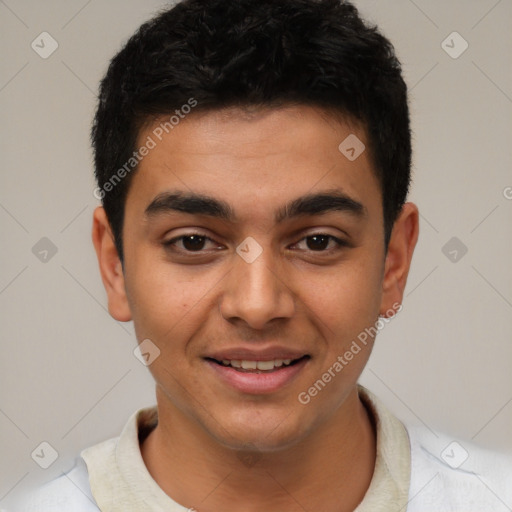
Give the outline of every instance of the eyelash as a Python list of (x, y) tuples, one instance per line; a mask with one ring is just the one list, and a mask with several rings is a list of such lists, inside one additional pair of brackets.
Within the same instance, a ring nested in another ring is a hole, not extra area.
[[(172, 239), (162, 243), (166, 249), (170, 249), (176, 252), (188, 255), (202, 255), (205, 251), (201, 250), (197, 251), (192, 251), (184, 249), (176, 249), (176, 242), (191, 237), (196, 236), (204, 239), (208, 241), (216, 243), (214, 240), (203, 233), (197, 232), (192, 232)], [(301, 242), (313, 237), (326, 237), (330, 240), (334, 241), (337, 247), (329, 249), (316, 251), (309, 249), (309, 252), (314, 253), (323, 253), (325, 254), (333, 252), (349, 246), (348, 242), (329, 234), (319, 232), (310, 234), (304, 237), (294, 244), (292, 245), (296, 245)]]

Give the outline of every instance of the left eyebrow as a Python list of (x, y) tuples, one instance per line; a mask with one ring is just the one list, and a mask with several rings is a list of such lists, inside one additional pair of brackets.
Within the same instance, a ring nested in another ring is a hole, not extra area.
[[(332, 190), (319, 193), (302, 196), (291, 201), (280, 208), (275, 213), (274, 220), (276, 224), (301, 216), (310, 216), (321, 215), (333, 211), (345, 212), (358, 218), (367, 217), (367, 209), (363, 204), (339, 190)], [(162, 193), (155, 197), (145, 210), (146, 217), (151, 217), (168, 212), (175, 211), (193, 215), (203, 215), (221, 219), (231, 222), (236, 222), (236, 216), (234, 211), (228, 203), (213, 197), (201, 194), (174, 191)]]
[(336, 190), (313, 194), (309, 194), (293, 200), (282, 208), (277, 211), (274, 222), (279, 223), (289, 219), (301, 216), (311, 216), (324, 214), (333, 211), (340, 211), (348, 213), (360, 218), (367, 216), (367, 209), (363, 204), (347, 195), (343, 192)]

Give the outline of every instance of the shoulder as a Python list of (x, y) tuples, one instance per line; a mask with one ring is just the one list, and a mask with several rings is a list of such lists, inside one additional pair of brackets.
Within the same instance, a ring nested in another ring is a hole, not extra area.
[(471, 442), (455, 440), (444, 434), (434, 433), (423, 427), (407, 427), (411, 445), (411, 482), (409, 496), (409, 512), (423, 512), (434, 510), (441, 512), (461, 512), (471, 510), (501, 512), (510, 511), (512, 506), (512, 457), (481, 448)]
[(83, 459), (78, 458), (74, 466), (71, 470), (52, 480), (30, 493), (22, 502), (18, 510), (12, 510), (14, 512), (97, 512), (101, 509), (98, 508), (90, 490), (87, 468)]

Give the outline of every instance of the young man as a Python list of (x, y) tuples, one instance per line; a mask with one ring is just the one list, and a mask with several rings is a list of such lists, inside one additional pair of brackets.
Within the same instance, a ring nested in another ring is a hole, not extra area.
[(502, 457), (465, 445), (467, 460), (460, 462), (461, 446), (442, 436), (434, 442), (424, 430), (407, 429), (357, 382), (369, 358), (379, 323), (388, 321), (399, 310), (418, 233), (418, 209), (406, 200), (410, 177), (411, 148), (406, 88), (391, 44), (374, 28), (365, 25), (352, 5), (338, 0), (186, 0), (142, 26), (113, 60), (102, 83), (93, 132), (98, 197), (104, 203), (94, 213), (93, 237), (111, 315), (120, 322), (133, 319), (141, 354), (155, 379), (157, 406), (136, 412), (119, 437), (85, 450), (73, 470), (44, 487), (23, 510), (52, 511), (314, 511), (506, 511), (512, 508), (512, 464)]

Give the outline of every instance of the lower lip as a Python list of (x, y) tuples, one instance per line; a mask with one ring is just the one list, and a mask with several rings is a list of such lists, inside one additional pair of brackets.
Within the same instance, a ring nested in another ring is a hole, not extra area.
[(210, 360), (206, 361), (222, 380), (239, 391), (250, 394), (261, 394), (272, 393), (277, 391), (290, 383), (305, 366), (310, 358), (305, 358), (290, 366), (282, 366), (271, 372), (254, 373), (252, 372), (242, 372), (235, 369), (233, 367), (220, 365)]

